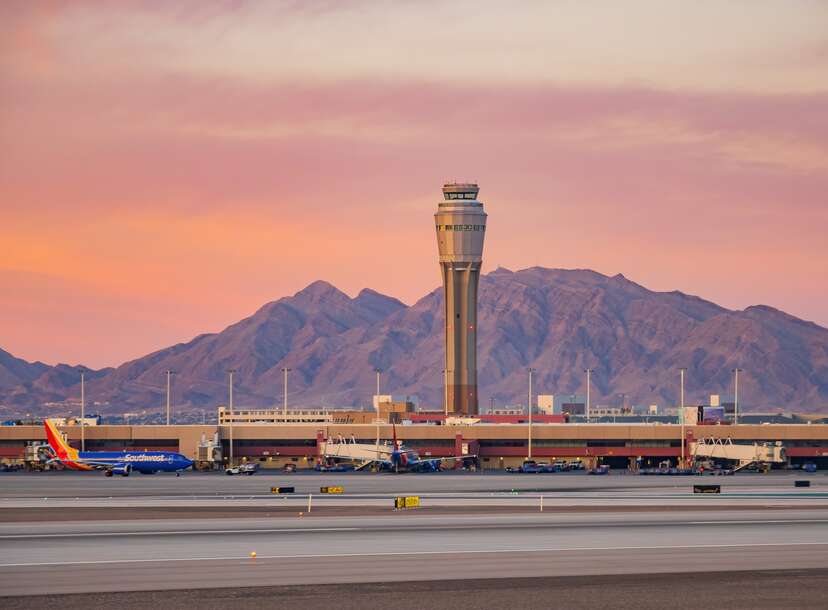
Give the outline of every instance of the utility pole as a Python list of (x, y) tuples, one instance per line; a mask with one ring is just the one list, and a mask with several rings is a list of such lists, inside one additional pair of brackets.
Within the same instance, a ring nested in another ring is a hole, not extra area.
[(528, 459), (532, 459), (532, 382), (535, 369), (530, 367), (528, 370)]
[(170, 427), (171, 421), (171, 376), (176, 372), (172, 370), (168, 369), (165, 371), (166, 375), (166, 425)]
[(233, 376), (237, 369), (228, 369), (229, 379), (229, 399), (228, 403), (229, 409), (229, 466), (232, 467), (234, 458), (233, 425), (234, 421), (233, 390)]
[(85, 451), (85, 369), (80, 369), (81, 387), (81, 406), (80, 410), (81, 416), (81, 451)]
[(737, 368), (733, 369), (734, 377), (734, 425), (738, 423), (738, 385), (739, 373), (744, 370)]
[(287, 423), (288, 415), (288, 373), (293, 369), (287, 368), (282, 368), (281, 371), (283, 372), (284, 376), (283, 388), (284, 392), (283, 399), (283, 417), (284, 423)]
[(681, 368), (680, 371), (681, 376), (680, 401), (680, 412), (681, 434), (681, 467), (683, 468), (685, 464), (685, 441), (686, 437), (685, 430), (685, 400), (684, 387), (686, 368)]
[(590, 411), (591, 407), (590, 396), (590, 378), (592, 369), (588, 368), (583, 371), (586, 373), (586, 420), (588, 424), (590, 420)]

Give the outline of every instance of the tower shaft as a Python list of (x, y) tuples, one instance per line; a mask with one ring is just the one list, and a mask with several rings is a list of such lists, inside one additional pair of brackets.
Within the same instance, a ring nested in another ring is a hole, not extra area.
[(445, 334), (446, 366), (448, 380), (447, 397), (450, 413), (469, 415), (475, 415), (478, 411), (477, 372), (477, 305), (480, 263), (441, 263), (445, 298)]
[(478, 414), (477, 367), (477, 309), (479, 277), (482, 261), (482, 253), (487, 217), (481, 202), (477, 201), (478, 188), (476, 184), (448, 184), (443, 187), (444, 201), (439, 204), (435, 219), (444, 290), (445, 312), (445, 377), (446, 383), (445, 398), (449, 414), (468, 416)]

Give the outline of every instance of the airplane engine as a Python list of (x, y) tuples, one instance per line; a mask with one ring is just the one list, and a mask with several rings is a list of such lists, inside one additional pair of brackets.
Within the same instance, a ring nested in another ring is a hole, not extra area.
[(130, 475), (132, 469), (132, 465), (126, 464), (128, 465), (114, 467), (111, 471), (113, 475), (117, 474), (125, 477)]

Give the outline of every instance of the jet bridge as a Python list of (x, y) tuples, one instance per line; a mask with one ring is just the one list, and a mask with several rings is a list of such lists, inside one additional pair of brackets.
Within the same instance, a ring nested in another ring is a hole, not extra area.
[(754, 463), (782, 463), (786, 461), (785, 449), (779, 440), (774, 443), (734, 444), (730, 438), (725, 439), (715, 438), (702, 438), (695, 441), (691, 441), (689, 445), (690, 454), (695, 458), (720, 459), (738, 462), (738, 467), (734, 469), (734, 473)]

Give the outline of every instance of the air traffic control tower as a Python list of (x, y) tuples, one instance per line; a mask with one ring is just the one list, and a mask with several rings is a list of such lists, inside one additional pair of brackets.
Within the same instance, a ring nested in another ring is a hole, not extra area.
[(445, 304), (445, 407), (449, 414), (468, 416), (478, 414), (477, 371), (477, 308), (478, 288), (487, 216), (483, 209), (483, 204), (477, 200), (479, 189), (478, 184), (466, 183), (450, 183), (443, 186), (444, 199), (438, 206), (435, 218), (440, 263), (443, 277)]

